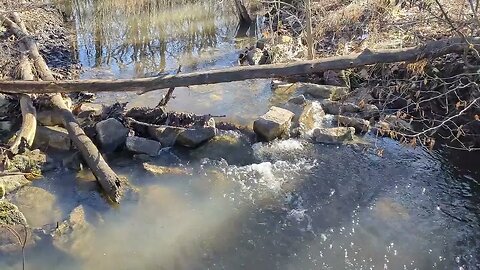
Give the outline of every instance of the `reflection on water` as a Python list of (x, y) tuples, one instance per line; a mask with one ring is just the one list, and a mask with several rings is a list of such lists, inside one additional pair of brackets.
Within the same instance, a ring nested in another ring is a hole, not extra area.
[(177, 68), (179, 64), (184, 65), (185, 71), (199, 69), (214, 65), (217, 60), (223, 61), (223, 54), (232, 49), (232, 39), (235, 34), (237, 20), (229, 1), (220, 2), (212, 0), (193, 1), (189, 0), (175, 0), (171, 1), (159, 0), (152, 1), (134, 0), (90, 0), (84, 1), (74, 0), (69, 8), (76, 22), (79, 60), (85, 71), (82, 77), (104, 77), (109, 75), (115, 77), (140, 77), (168, 72)]

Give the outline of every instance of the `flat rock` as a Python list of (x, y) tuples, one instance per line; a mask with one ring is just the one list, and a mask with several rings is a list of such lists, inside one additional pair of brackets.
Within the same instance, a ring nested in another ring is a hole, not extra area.
[(338, 100), (345, 96), (348, 92), (349, 91), (348, 87), (337, 86), (331, 85), (322, 85), (310, 83), (301, 83), (297, 90), (299, 90), (310, 95), (315, 98), (322, 99), (327, 99)]
[(253, 128), (256, 134), (269, 141), (279, 137), (283, 134), (289, 129), (294, 113), (288, 110), (273, 106), (269, 111), (254, 121)]
[(331, 144), (344, 143), (342, 142), (353, 140), (353, 136), (355, 132), (355, 128), (351, 127), (337, 127), (333, 128), (318, 128), (313, 131), (313, 137), (316, 142), (321, 143)]
[(346, 113), (357, 113), (361, 111), (360, 107), (352, 103), (346, 103), (335, 101), (326, 101), (322, 103), (322, 107), (326, 114), (338, 115)]
[(135, 153), (146, 154), (152, 156), (156, 156), (159, 152), (162, 147), (161, 143), (157, 141), (144, 138), (135, 136), (130, 136), (126, 138), (126, 148), (130, 151)]
[(66, 129), (56, 126), (38, 126), (36, 131), (36, 135), (34, 140), (34, 144), (38, 146), (47, 147), (56, 149), (61, 150), (70, 150), (72, 143)]
[(110, 118), (100, 122), (96, 124), (95, 128), (97, 133), (97, 140), (100, 145), (101, 149), (106, 152), (112, 152), (121, 146), (125, 144), (129, 130), (119, 121), (116, 119)]
[(197, 128), (187, 128), (182, 130), (178, 135), (176, 139), (176, 143), (183, 146), (190, 147), (195, 147), (213, 138), (216, 134), (216, 128), (214, 127), (199, 127)]
[(370, 122), (361, 118), (357, 118), (344, 116), (340, 115), (336, 115), (335, 118), (336, 122), (341, 126), (346, 127), (353, 127), (357, 133), (363, 133), (368, 132), (370, 126)]

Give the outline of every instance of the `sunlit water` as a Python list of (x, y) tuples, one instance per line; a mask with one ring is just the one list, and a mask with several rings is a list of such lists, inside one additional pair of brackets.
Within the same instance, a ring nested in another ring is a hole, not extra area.
[[(364, 138), (370, 146), (348, 145), (337, 146), (313, 144), (306, 138), (251, 144), (240, 133), (226, 132), (221, 137), (195, 150), (170, 148), (148, 163), (175, 169), (160, 176), (145, 171), (141, 161), (132, 161), (131, 157), (117, 157), (108, 159), (118, 173), (127, 177), (137, 192), (128, 194), (119, 207), (109, 206), (98, 193), (99, 189), (85, 173), (76, 174), (65, 169), (58, 169), (44, 179), (34, 182), (34, 186), (48, 191), (53, 195), (25, 198), (14, 196), (9, 199), (24, 204), (21, 208), (32, 226), (44, 228), (47, 232), (65, 219), (76, 206), (84, 206), (88, 224), (69, 235), (68, 242), (55, 240), (47, 234), (39, 233), (36, 245), (26, 249), (27, 269), (476, 269), (480, 267), (479, 176), (477, 158), (469, 157), (469, 166), (456, 154), (446, 153), (442, 155), (404, 147), (389, 139)], [(270, 106), (286, 99), (283, 95), (271, 92), (266, 81), (248, 81), (239, 83), (176, 89), (177, 98), (171, 104), (172, 108), (201, 113), (226, 114), (233, 120), (247, 124)], [(135, 77), (144, 75), (146, 70), (136, 71), (135, 64), (144, 65), (135, 60), (121, 68), (121, 61), (113, 60), (96, 65), (94, 53), (88, 54), (81, 46), (94, 51), (95, 45), (85, 37), (95, 32), (86, 26), (78, 26), (80, 58), (86, 70), (85, 77), (104, 76), (93, 69), (110, 72), (112, 77)], [(189, 68), (214, 68), (233, 65), (236, 58), (234, 31), (218, 44), (201, 49), (224, 51), (217, 61)], [(112, 38), (102, 50), (102, 60), (117, 45), (132, 46), (120, 30), (113, 31), (107, 21), (101, 24)], [(132, 95), (102, 96), (101, 101), (126, 100), (138, 105), (156, 105), (160, 93), (153, 93), (132, 101)], [(21, 257), (18, 253), (0, 254), (0, 269), (21, 269)], [(103, 9), (103, 16), (113, 16), (121, 29), (138, 15), (127, 17), (119, 6), (115, 10)], [(105, 1), (77, 2), (75, 12), (83, 14), (83, 21), (93, 21), (91, 4)], [(214, 22), (223, 31), (229, 31), (225, 23), (230, 17), (214, 16)], [(167, 57), (164, 70), (173, 71), (178, 63)], [(173, 21), (164, 18), (169, 12), (163, 9), (159, 21)], [(176, 40), (174, 34), (166, 34), (166, 40)], [(382, 157), (377, 155), (375, 149), (385, 149)], [(166, 44), (175, 48), (184, 46), (183, 40), (176, 45)], [(125, 59), (129, 58), (133, 49), (126, 50)], [(220, 31), (215, 33), (216, 39), (223, 37)]]

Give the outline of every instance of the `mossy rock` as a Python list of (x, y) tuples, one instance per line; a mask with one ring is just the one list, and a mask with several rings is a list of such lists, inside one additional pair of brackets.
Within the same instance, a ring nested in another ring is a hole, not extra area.
[(27, 225), (27, 222), (25, 217), (21, 211), (19, 210), (17, 206), (9, 202), (2, 200), (0, 200), (0, 225), (14, 226), (15, 225)]

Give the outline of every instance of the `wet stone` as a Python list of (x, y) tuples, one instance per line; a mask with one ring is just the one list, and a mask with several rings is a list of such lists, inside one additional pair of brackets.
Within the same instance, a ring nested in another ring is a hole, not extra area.
[(126, 148), (130, 151), (135, 153), (146, 154), (152, 156), (157, 156), (162, 146), (160, 142), (144, 138), (135, 136), (129, 136), (126, 140)]
[(299, 105), (303, 105), (306, 101), (306, 99), (304, 95), (300, 95), (293, 97), (287, 101), (290, 103), (296, 104)]
[(205, 142), (213, 138), (216, 134), (216, 128), (214, 127), (199, 127), (197, 128), (190, 128), (182, 130), (183, 131), (178, 134), (177, 140), (176, 138), (176, 143), (183, 146), (192, 148), (196, 147)]
[(283, 134), (289, 129), (294, 113), (288, 110), (273, 106), (267, 113), (263, 115), (255, 121), (253, 126), (255, 133), (268, 141), (272, 140), (279, 137)]
[(310, 130), (314, 128), (315, 124), (315, 117), (321, 117), (325, 116), (323, 109), (319, 106), (316, 107), (320, 107), (316, 109), (312, 103), (308, 103), (304, 108), (298, 119), (299, 125), (300, 128), (304, 131)]
[[(0, 177), (0, 189), (2, 189), (4, 194), (8, 194), (17, 189), (30, 183), (30, 181), (26, 179), (23, 175), (9, 175), (5, 176)], [(0, 200), (2, 197), (4, 196), (0, 196)]]
[(340, 126), (347, 127), (353, 127), (357, 133), (363, 133), (368, 132), (370, 126), (370, 122), (361, 118), (348, 117), (339, 115), (338, 114), (335, 118), (335, 119)]
[(322, 103), (322, 107), (326, 114), (338, 115), (346, 113), (357, 113), (361, 111), (360, 107), (352, 103), (344, 103), (336, 101), (326, 101)]
[(100, 122), (96, 124), (97, 140), (100, 145), (102, 150), (106, 152), (112, 152), (121, 146), (125, 144), (127, 135), (129, 131), (121, 122), (113, 118), (109, 118)]
[(342, 142), (353, 140), (353, 136), (355, 132), (355, 128), (351, 127), (338, 127), (334, 128), (318, 128), (313, 131), (313, 137), (316, 142), (321, 143), (331, 144), (344, 143)]
[(153, 127), (149, 127), (148, 131), (150, 135), (153, 138), (158, 141), (165, 147), (170, 147), (174, 145), (179, 134), (184, 130), (183, 128), (175, 127), (158, 127), (160, 128)]
[(38, 126), (36, 132), (34, 143), (36, 146), (40, 146), (48, 148), (52, 148), (60, 150), (69, 150), (72, 144), (70, 138), (66, 129), (56, 126), (48, 126), (46, 127), (42, 126)]

